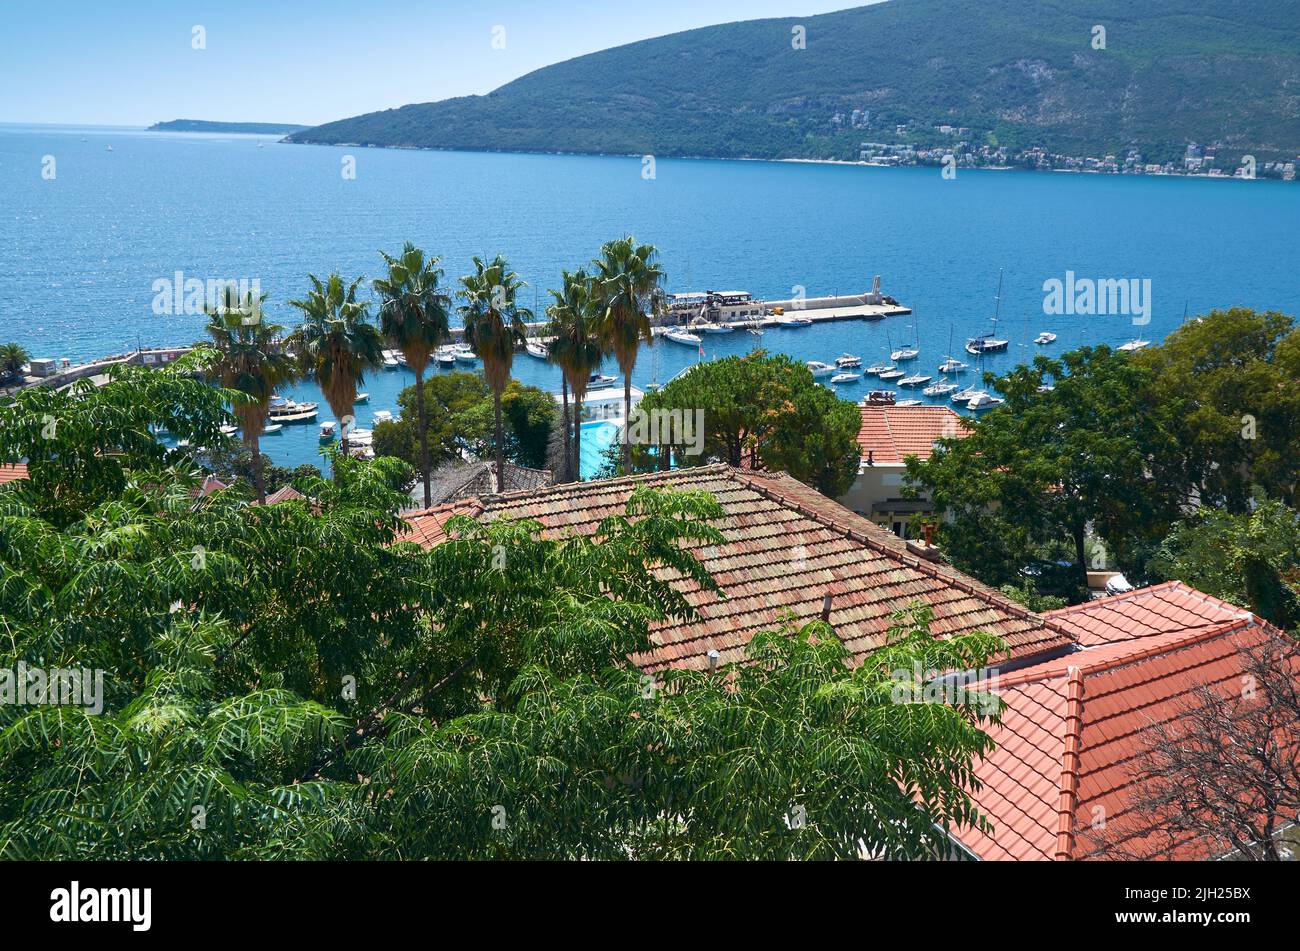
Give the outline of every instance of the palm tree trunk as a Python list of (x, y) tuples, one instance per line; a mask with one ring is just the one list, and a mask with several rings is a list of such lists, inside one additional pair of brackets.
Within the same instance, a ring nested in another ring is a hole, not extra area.
[(423, 388), (423, 368), (417, 368), (415, 373), (416, 379), (416, 395), (420, 453), (420, 472), (424, 487), (423, 492), (424, 507), (431, 508), (430, 463), (428, 445), (425, 396)]
[(568, 382), (567, 375), (562, 375), (562, 399), (563, 409), (562, 416), (564, 469), (562, 482), (573, 482), (573, 459), (571, 453), (570, 424), (568, 389)]
[(497, 473), (497, 493), (504, 493), (504, 447), (502, 413), (501, 403), (502, 391), (494, 388), (493, 393), (495, 420), (495, 450)]
[(252, 460), (256, 497), (259, 503), (266, 504), (265, 480), (258, 436), (250, 433), (249, 442)]
[(581, 407), (581, 400), (575, 392), (574, 403), (574, 431), (573, 436), (574, 440), (573, 457), (573, 481), (581, 481), (581, 458), (580, 449), (582, 414)]
[(631, 471), (631, 454), (629, 438), (630, 434), (630, 413), (631, 391), (630, 372), (630, 366), (624, 373), (624, 401), (625, 407), (623, 437), (623, 474), (628, 475)]

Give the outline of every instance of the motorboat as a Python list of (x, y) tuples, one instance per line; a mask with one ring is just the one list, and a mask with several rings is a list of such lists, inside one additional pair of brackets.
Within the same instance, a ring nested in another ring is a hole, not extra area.
[(442, 347), (436, 350), (434, 356), (436, 362), (442, 367), (450, 367), (455, 365), (456, 361), (456, 354), (450, 347)]
[(892, 369), (877, 375), (882, 380), (894, 380), (902, 378), (906, 376), (905, 370), (897, 369)]
[(930, 382), (933, 377), (922, 374), (916, 374), (914, 375), (905, 377), (899, 381), (899, 386), (917, 387), (922, 386)]
[(545, 361), (549, 361), (549, 350), (546, 344), (537, 340), (528, 340), (525, 344), (525, 350), (529, 356)]
[(869, 392), (865, 401), (866, 405), (895, 405), (896, 399), (896, 394), (890, 390), (874, 390)]
[(782, 327), (793, 328), (811, 326), (812, 320), (806, 317), (798, 317), (786, 315), (780, 315), (775, 318), (775, 324)]
[(337, 434), (336, 429), (336, 423), (333, 421), (326, 421), (321, 423), (319, 431), (319, 439), (321, 443), (333, 442)]
[(855, 355), (845, 353), (835, 360), (835, 365), (841, 369), (861, 368), (861, 358)]
[(355, 404), (359, 405), (368, 404), (371, 395), (368, 393), (361, 393), (356, 396), (354, 400)]
[(617, 382), (617, 377), (596, 372), (590, 375), (588, 383), (588, 390), (603, 389), (611, 387)]
[(833, 384), (844, 384), (858, 382), (861, 378), (861, 374), (850, 372), (841, 372), (833, 376), (830, 382)]
[(968, 364), (949, 356), (945, 361), (938, 366), (939, 372), (946, 374), (955, 374), (969, 368)]
[(994, 408), (1003, 404), (1004, 400), (998, 397), (993, 396), (985, 392), (980, 392), (973, 395), (966, 403), (968, 409), (977, 412), (981, 412)]
[(1057, 337), (1055, 333), (1044, 331), (1039, 334), (1035, 339), (1034, 342), (1039, 345), (1045, 345), (1050, 344), (1056, 341)]
[(946, 380), (942, 380), (925, 387), (922, 391), (923, 395), (930, 397), (942, 397), (954, 392), (959, 388), (957, 384)]
[(980, 392), (980, 391), (973, 387), (967, 387), (953, 393), (950, 397), (951, 402), (955, 404), (964, 404)]
[(878, 376), (883, 373), (892, 371), (897, 369), (896, 365), (887, 363), (885, 364), (877, 364), (867, 367), (866, 374)]
[(389, 350), (382, 350), (382, 364), (385, 370), (397, 370), (400, 366), (395, 351)]
[(280, 423), (270, 423), (265, 425), (262, 431), (262, 435), (273, 435), (281, 433), (283, 429), (283, 425)]
[(373, 420), (374, 424), (393, 421), (393, 416), (391, 412), (386, 410), (378, 410), (373, 415)]
[(473, 349), (466, 344), (461, 343), (452, 348), (455, 360), (459, 362), (468, 363), (472, 364), (478, 362), (478, 356), (474, 353)]
[(692, 329), (707, 334), (723, 334), (733, 332), (734, 328), (730, 326), (717, 323), (696, 324)]
[(285, 400), (279, 404), (272, 403), (269, 412), (270, 420), (283, 424), (292, 424), (309, 422), (317, 417), (318, 404), (313, 402), (300, 403), (290, 400)]
[(699, 347), (702, 342), (701, 338), (697, 335), (688, 331), (680, 330), (664, 330), (661, 335), (663, 338), (675, 343), (693, 347)]
[(902, 407), (919, 406), (923, 405), (922, 401), (914, 399), (909, 399), (897, 401), (893, 404), (898, 407)]
[(1150, 345), (1151, 341), (1139, 339), (1135, 339), (1116, 348), (1124, 352), (1136, 352), (1145, 348)]
[(912, 347), (904, 347), (891, 352), (890, 359), (896, 362), (903, 362), (915, 359), (919, 356), (919, 349)]
[(814, 378), (824, 377), (835, 373), (836, 369), (834, 365), (825, 363), (820, 361), (813, 360), (806, 363)]

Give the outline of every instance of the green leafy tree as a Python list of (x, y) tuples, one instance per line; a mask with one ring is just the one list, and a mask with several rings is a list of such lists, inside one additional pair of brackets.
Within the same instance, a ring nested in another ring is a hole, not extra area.
[[(785, 355), (771, 355), (762, 350), (697, 365), (658, 392), (646, 395), (639, 407), (640, 414), (662, 411), (703, 412), (703, 453), (688, 456), (682, 447), (672, 447), (672, 456), (678, 465), (689, 466), (719, 461), (760, 470), (785, 471), (828, 496), (838, 497), (848, 490), (856, 476), (860, 455), (857, 440), (861, 416), (855, 404), (838, 399), (833, 392), (816, 384), (806, 365)], [(666, 447), (660, 447), (660, 462), (666, 462)]]
[(417, 415), (417, 432), (420, 448), (417, 466), (424, 485), (424, 500), (426, 507), (430, 504), (430, 460), (423, 383), (423, 377), (434, 351), (450, 337), (449, 318), (450, 299), (440, 286), (443, 274), (437, 257), (425, 257), (424, 252), (407, 241), (400, 259), (382, 252), (388, 271), (386, 276), (374, 281), (374, 287), (380, 298), (380, 328), (385, 337), (405, 355), (408, 367), (414, 372)]
[[(153, 422), (199, 438), (217, 433), (226, 394), (186, 375), (193, 367), (121, 371), (102, 389), (37, 394), (0, 409), (0, 452), (33, 459), (34, 478), (0, 489), (0, 665), (102, 671), (102, 681), (77, 703), (0, 703), (0, 857), (25, 859), (772, 858), (930, 855), (943, 846), (939, 830), (979, 820), (968, 797), (972, 764), (990, 744), (981, 726), (998, 712), (990, 698), (919, 699), (934, 671), (980, 667), (1006, 648), (985, 634), (932, 639), (924, 612), (900, 617), (888, 648), (855, 665), (832, 630), (821, 623), (756, 636), (747, 663), (720, 672), (641, 672), (629, 658), (649, 648), (652, 625), (694, 616), (690, 600), (669, 578), (686, 578), (693, 595), (723, 596), (692, 550), (720, 543), (718, 503), (709, 495), (639, 490), (591, 535), (544, 537), (534, 522), (452, 520), (447, 541), (426, 552), (402, 538), (396, 461), (336, 459), (334, 479), (305, 486), (312, 500), (253, 507), (246, 491), (191, 497), (201, 473), (149, 438)], [(63, 426), (42, 430), (49, 409), (65, 411)]]
[[(939, 520), (940, 540), (954, 563), (993, 585), (1016, 584), (1030, 553), (1067, 551), (1075, 567), (1075, 600), (1085, 597), (1087, 564), (1085, 542), (1090, 527), (1105, 540), (1109, 552), (1121, 565), (1141, 548), (1142, 542), (1163, 537), (1186, 500), (1185, 488), (1154, 477), (1160, 460), (1169, 458), (1174, 446), (1165, 409), (1145, 402), (1151, 371), (1122, 355), (1103, 347), (1070, 351), (1058, 361), (1040, 357), (994, 382), (1007, 401), (971, 424), (966, 438), (944, 438), (928, 461), (908, 458), (908, 480), (931, 493)], [(1053, 391), (1042, 393), (1037, 390), (1048, 379), (1056, 380)]]
[(4, 372), (7, 379), (12, 379), (17, 377), (22, 367), (30, 361), (30, 355), (26, 349), (16, 342), (11, 342), (0, 345), (0, 367)]
[[(425, 409), (426, 443), (430, 448), (431, 463), (435, 466), (474, 453), (491, 444), (491, 391), (481, 374), (466, 372), (437, 374), (423, 383)], [(374, 428), (374, 448), (377, 455), (401, 458), (415, 465), (420, 460), (421, 448), (415, 387), (406, 387), (398, 394), (398, 412), (392, 421), (378, 423)], [(485, 416), (482, 411), (484, 404), (488, 408)]]
[[(600, 311), (597, 318), (596, 333), (605, 351), (613, 353), (623, 378), (624, 392), (624, 420), (631, 420), (631, 376), (642, 342), (651, 340), (650, 316), (662, 306), (662, 288), (667, 276), (658, 261), (658, 250), (652, 245), (637, 245), (635, 237), (627, 236), (604, 244), (593, 266)], [(626, 426), (624, 428), (623, 471), (631, 471), (631, 447)]]
[(532, 312), (518, 305), (516, 300), (519, 290), (526, 285), (511, 268), (503, 256), (498, 255), (488, 264), (478, 257), (473, 258), (474, 272), (460, 278), (461, 288), (460, 295), (465, 302), (459, 309), (463, 321), (465, 340), (483, 362), (485, 378), (493, 394), (495, 425), (495, 456), (498, 490), (504, 492), (504, 437), (501, 407), (501, 398), (509, 381), (515, 350), (526, 338), (526, 320), (532, 319)]
[(1194, 517), (1177, 522), (1150, 562), (1153, 571), (1170, 579), (1177, 579), (1214, 596), (1246, 608), (1285, 630), (1300, 629), (1300, 514), (1277, 501), (1265, 501), (1248, 515), (1203, 508)]
[(314, 376), (334, 414), (343, 426), (341, 443), (345, 456), (347, 451), (348, 420), (352, 417), (359, 386), (364, 382), (364, 373), (382, 366), (382, 338), (378, 329), (368, 319), (366, 302), (357, 300), (357, 289), (362, 277), (346, 285), (339, 274), (333, 273), (323, 282), (314, 275), (309, 275), (311, 286), (305, 298), (289, 302), (304, 313), (303, 324), (290, 335), (288, 345), (298, 356), (304, 369)]
[(277, 388), (298, 378), (298, 365), (279, 345), (283, 327), (263, 321), (265, 295), (248, 293), (241, 298), (235, 286), (225, 285), (215, 306), (204, 306), (209, 320), (206, 330), (218, 354), (209, 367), (209, 376), (226, 388), (243, 395), (231, 408), (240, 422), (243, 440), (252, 455), (251, 473), (257, 498), (264, 502), (267, 491), (260, 450), (260, 438), (264, 430), (271, 399)]
[(1300, 508), (1300, 386), (1300, 333), (1291, 317), (1273, 311), (1259, 312), (1246, 308), (1215, 310), (1184, 324), (1158, 345), (1136, 354), (1133, 359), (1153, 372), (1145, 395), (1149, 405), (1163, 407), (1176, 440), (1168, 455), (1156, 461), (1159, 477), (1188, 487), (1200, 503), (1245, 513), (1256, 490)]
[[(562, 271), (562, 289), (549, 291), (554, 301), (547, 311), (550, 321), (547, 332), (551, 338), (548, 352), (550, 361), (562, 370), (563, 432), (565, 471), (562, 475), (564, 482), (578, 479), (581, 439), (582, 404), (585, 399), (591, 375), (599, 369), (602, 355), (600, 342), (597, 336), (597, 320), (600, 315), (596, 284), (585, 270), (580, 269), (576, 272)], [(570, 391), (573, 397), (573, 411), (570, 415), (568, 399)], [(572, 420), (572, 449), (570, 445), (570, 420)]]

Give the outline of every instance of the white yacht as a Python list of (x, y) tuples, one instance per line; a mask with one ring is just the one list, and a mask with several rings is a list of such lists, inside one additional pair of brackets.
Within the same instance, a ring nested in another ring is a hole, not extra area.
[(861, 379), (861, 373), (846, 372), (842, 372), (834, 375), (831, 379), (831, 384), (845, 384), (857, 382)]
[(1057, 338), (1057, 334), (1047, 331), (1043, 331), (1035, 339), (1035, 344), (1042, 345), (1047, 345), (1055, 342)]
[(945, 361), (938, 366), (938, 371), (945, 374), (955, 374), (969, 368), (968, 364), (949, 356)]
[(907, 374), (903, 370), (894, 368), (878, 374), (878, 377), (882, 380), (896, 380), (905, 377)]
[(841, 369), (852, 369), (861, 367), (861, 361), (860, 357), (851, 354), (845, 353), (835, 360), (835, 365)]
[(892, 361), (899, 362), (903, 362), (915, 359), (919, 356), (919, 349), (912, 347), (904, 347), (892, 352), (890, 356)]
[(959, 388), (957, 384), (946, 380), (942, 380), (925, 387), (922, 391), (923, 395), (930, 397), (939, 397), (946, 396), (956, 391)]
[(875, 364), (867, 368), (866, 374), (878, 376), (884, 373), (898, 369), (896, 365), (891, 363), (884, 363), (882, 364)]
[(1150, 345), (1151, 341), (1139, 339), (1135, 339), (1116, 348), (1124, 352), (1136, 352), (1145, 348)]
[(701, 345), (701, 339), (697, 334), (682, 330), (665, 330), (660, 334), (663, 338), (672, 342), (688, 346), (697, 347)]
[(928, 375), (920, 374), (907, 376), (899, 380), (899, 386), (916, 387), (923, 386), (931, 381), (932, 377)]
[(814, 378), (824, 377), (835, 373), (836, 369), (834, 365), (825, 363), (820, 361), (813, 360), (806, 363)]
[(973, 395), (966, 403), (968, 409), (977, 412), (982, 412), (1003, 404), (1004, 400), (998, 397), (993, 396), (985, 392), (980, 392)]
[(528, 355), (541, 360), (545, 361), (549, 360), (549, 349), (547, 345), (539, 340), (528, 340), (525, 344), (525, 349)]

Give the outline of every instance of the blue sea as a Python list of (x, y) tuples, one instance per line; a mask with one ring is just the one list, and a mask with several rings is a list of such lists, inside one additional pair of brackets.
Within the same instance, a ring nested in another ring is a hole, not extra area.
[[(35, 356), (82, 360), (136, 348), (191, 343), (202, 335), (203, 317), (154, 314), (155, 281), (174, 278), (258, 280), (274, 320), (292, 326), (298, 314), (285, 302), (306, 292), (308, 273), (374, 277), (381, 272), (380, 249), (395, 253), (407, 239), (442, 257), (449, 280), (469, 271), (471, 256), (504, 254), (530, 286), (522, 302), (544, 308), (562, 270), (585, 264), (606, 240), (630, 232), (660, 248), (671, 290), (743, 289), (766, 298), (861, 292), (880, 274), (883, 290), (914, 310), (914, 315), (869, 324), (856, 322), (705, 337), (706, 358), (745, 352), (758, 345), (806, 359), (830, 360), (846, 350), (876, 361), (892, 346), (917, 341), (923, 353), (914, 366), (928, 373), (968, 337), (990, 329), (1000, 268), (1004, 271), (999, 334), (1012, 340), (1008, 353), (986, 359), (985, 369), (999, 372), (1039, 352), (1059, 353), (1078, 345), (1163, 338), (1189, 314), (1235, 305), (1300, 312), (1300, 183), (962, 170), (949, 182), (936, 169), (659, 159), (648, 180), (640, 158), (410, 151), (278, 144), (276, 137), (155, 133), (129, 128), (0, 125), (0, 341), (17, 340)], [(1140, 327), (1125, 317), (1045, 314), (1044, 281), (1080, 278), (1150, 280), (1151, 319)], [(303, 426), (266, 439), (265, 449), (279, 465), (319, 462), (316, 426)], [(666, 344), (644, 354), (633, 376), (636, 386), (666, 380), (698, 355), (690, 348)], [(375, 410), (396, 408), (397, 393), (414, 378), (404, 371), (375, 373), (363, 386), (373, 397), (356, 415), (363, 426)], [(527, 383), (558, 390), (558, 371), (520, 353), (514, 375)], [(1059, 334), (1051, 348), (1035, 348), (1031, 339), (1045, 329)], [(318, 400), (314, 385), (305, 382), (286, 395)], [(840, 392), (859, 400), (866, 385)]]

